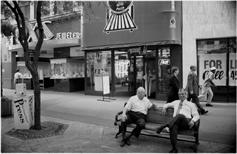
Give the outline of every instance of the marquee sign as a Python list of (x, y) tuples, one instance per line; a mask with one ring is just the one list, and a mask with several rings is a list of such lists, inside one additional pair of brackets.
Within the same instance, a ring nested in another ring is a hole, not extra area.
[(133, 5), (131, 1), (108, 1), (107, 3), (108, 7), (107, 16), (106, 25), (104, 29), (105, 32), (108, 33), (112, 31), (125, 30), (129, 30), (134, 31), (132, 30), (137, 28), (136, 27), (133, 16)]

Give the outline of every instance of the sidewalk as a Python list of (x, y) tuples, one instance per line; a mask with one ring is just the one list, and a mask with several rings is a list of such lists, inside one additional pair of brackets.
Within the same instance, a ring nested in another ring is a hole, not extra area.
[[(144, 136), (140, 136), (139, 140), (132, 138), (132, 145), (123, 147), (123, 148), (119, 146), (119, 142), (122, 138), (115, 139), (114, 136), (117, 131), (115, 127), (106, 127), (78, 122), (64, 120), (48, 117), (42, 117), (42, 121), (52, 121), (67, 124), (69, 124), (69, 126), (63, 135), (55, 136), (46, 138), (27, 140), (22, 140), (6, 135), (5, 133), (14, 127), (13, 122), (13, 118), (2, 118), (2, 143), (1, 147), (3, 152), (15, 152), (19, 153), (24, 152), (38, 152), (42, 153), (55, 152), (65, 152), (70, 153), (74, 152), (81, 153), (121, 153), (164, 153), (168, 152), (171, 148), (170, 141), (166, 139), (157, 138)], [(220, 153), (233, 152), (234, 148), (228, 145), (201, 141), (198, 150), (199, 153)], [(191, 145), (192, 147), (194, 143), (180, 142), (179, 140), (178, 145), (179, 152), (184, 153), (192, 153)]]
[[(63, 135), (39, 139), (26, 140), (26, 141), (6, 135), (5, 133), (13, 128), (14, 128), (13, 118), (2, 118), (2, 152), (73, 152), (86, 153), (90, 152), (107, 153), (125, 152), (134, 153), (161, 153), (167, 152), (171, 149), (170, 140), (151, 137), (141, 136), (139, 140), (133, 139), (131, 146), (126, 146), (122, 148), (119, 145), (121, 138), (115, 139), (114, 136), (118, 130), (113, 125), (113, 119), (115, 114), (122, 109), (124, 103), (129, 97), (115, 97), (116, 101), (106, 102), (100, 102), (96, 100), (102, 97), (98, 96), (92, 96), (79, 93), (68, 93), (49, 91), (42, 91), (41, 95), (42, 107), (42, 121), (51, 121), (65, 124), (69, 124), (69, 126)], [(208, 108), (209, 112), (207, 116), (201, 116), (200, 137), (200, 144), (198, 148), (198, 152), (202, 152), (209, 153), (216, 152), (220, 153), (225, 152), (236, 152), (236, 146), (233, 146), (232, 141), (236, 136), (236, 119), (236, 103), (222, 103), (214, 103), (215, 107), (213, 108)], [(191, 146), (194, 144), (180, 141), (178, 145), (179, 152), (192, 152)], [(12, 97), (13, 93), (13, 90), (5, 89), (3, 90), (4, 96)], [(159, 105), (163, 105), (164, 101), (150, 100)], [(27, 91), (28, 94), (32, 94), (32, 91)], [(226, 142), (222, 142), (223, 139)]]

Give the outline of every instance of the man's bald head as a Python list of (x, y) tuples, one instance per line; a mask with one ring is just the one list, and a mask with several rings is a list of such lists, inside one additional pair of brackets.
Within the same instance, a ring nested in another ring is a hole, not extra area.
[(141, 100), (145, 97), (146, 93), (144, 88), (143, 87), (139, 87), (137, 90), (137, 95), (140, 100)]

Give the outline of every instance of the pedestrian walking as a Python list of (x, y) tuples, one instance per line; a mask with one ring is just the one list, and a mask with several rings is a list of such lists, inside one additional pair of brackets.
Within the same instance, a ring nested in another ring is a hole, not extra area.
[(210, 107), (214, 106), (211, 104), (212, 100), (212, 99), (214, 95), (212, 89), (212, 87), (215, 87), (215, 84), (213, 82), (215, 75), (216, 69), (215, 67), (211, 67), (209, 73), (208, 71), (208, 76), (207, 80), (205, 80), (204, 84), (202, 86), (202, 91), (201, 95), (198, 96), (199, 99), (203, 99), (203, 98), (207, 97), (207, 102), (206, 106)]
[(186, 88), (185, 88), (188, 93), (187, 101), (188, 99), (188, 101), (192, 100), (193, 103), (196, 104), (197, 108), (198, 108), (198, 112), (201, 114), (207, 114), (205, 113), (209, 112), (202, 107), (198, 98), (199, 92), (199, 87), (198, 80), (196, 72), (196, 66), (192, 66), (194, 65), (190, 66), (190, 71), (188, 75), (187, 81), (187, 85)]
[(169, 80), (169, 88), (167, 96), (167, 103), (169, 103), (175, 100), (178, 100), (179, 98), (178, 93), (180, 86), (180, 81), (178, 80), (179, 68), (175, 66), (174, 65), (171, 69), (171, 74), (172, 72), (171, 78)]

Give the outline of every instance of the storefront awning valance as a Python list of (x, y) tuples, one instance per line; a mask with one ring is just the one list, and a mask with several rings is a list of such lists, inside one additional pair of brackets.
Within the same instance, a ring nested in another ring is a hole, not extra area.
[(153, 42), (143, 43), (139, 43), (125, 44), (117, 45), (119, 44), (113, 45), (107, 45), (101, 46), (97, 46), (85, 47), (87, 48), (82, 47), (82, 50), (86, 51), (93, 50), (104, 50), (108, 49), (123, 48), (131, 47), (146, 46), (164, 45), (181, 45), (181, 42), (177, 40), (166, 40), (162, 41)]

